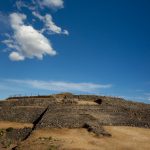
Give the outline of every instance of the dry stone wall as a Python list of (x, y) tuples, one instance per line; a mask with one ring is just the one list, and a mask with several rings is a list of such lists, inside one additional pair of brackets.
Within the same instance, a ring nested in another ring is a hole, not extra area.
[(19, 107), (5, 107), (1, 109), (0, 110), (0, 121), (9, 121), (16, 122), (29, 123), (33, 123), (40, 115), (45, 109), (46, 108), (38, 108), (34, 107), (36, 108), (21, 107), (17, 108)]
[[(117, 125), (142, 127), (146, 128), (150, 128), (150, 105), (148, 104), (138, 103), (127, 101), (123, 99), (119, 98), (102, 96), (88, 95), (74, 95), (70, 93), (62, 93), (62, 94), (47, 96), (25, 97), (20, 97), (10, 98), (5, 101), (0, 101), (0, 121), (8, 121), (30, 123), (35, 124), (31, 131), (36, 129), (49, 128), (80, 128), (84, 127), (88, 130), (98, 135), (105, 135), (110, 136), (102, 127), (104, 125)], [(87, 102), (94, 102), (90, 104), (83, 103), (85, 104), (78, 103), (78, 101)], [(96, 105), (92, 104), (95, 103)]]

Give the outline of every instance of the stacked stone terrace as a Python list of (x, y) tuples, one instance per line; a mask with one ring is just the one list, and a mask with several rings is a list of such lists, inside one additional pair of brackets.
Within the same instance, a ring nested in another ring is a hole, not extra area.
[(85, 95), (73, 95), (69, 93), (60, 94), (47, 96), (22, 97), (13, 97), (6, 100), (0, 102), (0, 121), (22, 122), (25, 123), (34, 123), (32, 130), (38, 129), (49, 128), (87, 128), (88, 131), (92, 131), (98, 135), (110, 135), (101, 127), (105, 125), (107, 126), (113, 125), (122, 126), (120, 125), (127, 126), (134, 126), (139, 127), (150, 128), (150, 105), (141, 103), (130, 102), (120, 98), (108, 97), (103, 96)]

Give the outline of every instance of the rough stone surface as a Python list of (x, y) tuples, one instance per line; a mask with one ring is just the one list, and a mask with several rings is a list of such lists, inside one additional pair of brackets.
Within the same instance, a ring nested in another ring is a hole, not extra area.
[(40, 108), (36, 107), (38, 108), (34, 107), (35, 108), (27, 107), (12, 107), (8, 106), (10, 107), (2, 107), (2, 109), (0, 109), (0, 121), (9, 121), (16, 122), (29, 123), (33, 123), (36, 119), (36, 118), (40, 116), (40, 114), (46, 109), (44, 108)]
[(21, 141), (25, 139), (30, 133), (32, 130), (31, 128), (24, 128), (22, 129), (12, 129), (11, 131), (7, 131), (6, 133), (6, 137), (9, 139), (16, 141)]
[(47, 128), (85, 128), (89, 131), (94, 133), (99, 136), (110, 136), (110, 134), (105, 131), (102, 126), (106, 125), (106, 126), (110, 125), (123, 126), (133, 126), (137, 127), (150, 128), (150, 104), (138, 103), (129, 101), (125, 101), (124, 99), (119, 98), (102, 96), (88, 95), (74, 95), (70, 93), (62, 93), (60, 94), (45, 96), (21, 97), (12, 97), (0, 102), (0, 121), (9, 121), (16, 122), (33, 123), (34, 125), (32, 129), (15, 129), (6, 136), (11, 137), (17, 140), (19, 136), (21, 140), (27, 135), (30, 136), (30, 134), (33, 130)]

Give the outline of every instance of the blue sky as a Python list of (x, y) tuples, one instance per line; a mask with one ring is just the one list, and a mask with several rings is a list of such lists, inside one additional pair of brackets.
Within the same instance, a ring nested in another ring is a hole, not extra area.
[(60, 0), (9, 0), (5, 1), (0, 1), (0, 81), (0, 99), (5, 98), (9, 96), (18, 94), (25, 95), (49, 94), (68, 91), (78, 94), (96, 94), (123, 97), (127, 99), (150, 103), (150, 18), (149, 20), (150, 12), (150, 1), (146, 0), (128, 0), (124, 1), (116, 0)]

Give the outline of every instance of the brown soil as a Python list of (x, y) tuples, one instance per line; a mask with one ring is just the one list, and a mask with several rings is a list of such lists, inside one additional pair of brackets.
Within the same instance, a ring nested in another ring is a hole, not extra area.
[(98, 105), (98, 104), (92, 101), (78, 101), (78, 104), (81, 105)]
[(20, 150), (47, 150), (52, 148), (55, 150), (57, 149), (62, 150), (149, 150), (150, 148), (150, 141), (149, 143), (150, 135), (150, 129), (137, 128), (133, 127), (125, 127), (117, 126), (119, 127), (113, 126), (108, 126), (104, 128), (111, 133), (113, 137), (96, 137), (93, 133), (89, 133), (86, 129), (49, 129), (35, 130), (30, 137), (30, 138), (23, 142), (22, 143), (18, 148)]
[(0, 121), (0, 129), (6, 129), (11, 127), (16, 129), (17, 128), (31, 127), (32, 129), (33, 124), (29, 123), (22, 123), (14, 122), (4, 121)]
[(44, 108), (46, 107), (38, 106), (15, 106), (15, 108)]

